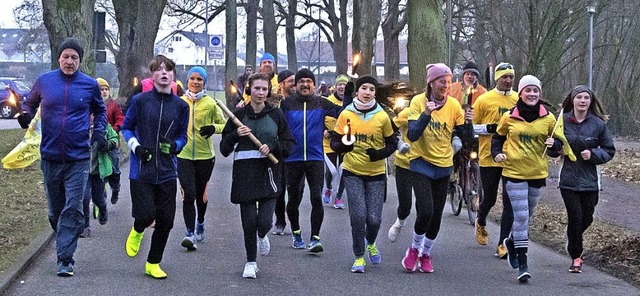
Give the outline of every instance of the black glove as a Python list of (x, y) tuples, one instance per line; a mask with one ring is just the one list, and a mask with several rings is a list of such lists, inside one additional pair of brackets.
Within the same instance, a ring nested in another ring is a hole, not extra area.
[(21, 127), (21, 128), (26, 129), (30, 126), (29, 125), (33, 118), (26, 112), (24, 112), (20, 115), (19, 115), (17, 119)]
[(94, 136), (96, 138), (95, 141), (97, 145), (97, 150), (101, 152), (105, 152), (109, 150), (109, 145), (106, 139), (102, 135), (98, 134), (94, 134), (92, 137), (92, 140)]
[(163, 138), (161, 138), (159, 144), (159, 148), (162, 153), (167, 154), (177, 154), (177, 150), (176, 152), (177, 146), (175, 142), (176, 141), (170, 141)]
[(371, 148), (370, 148), (366, 150), (366, 152), (369, 157), (371, 161), (377, 161), (383, 159), (384, 159), (383, 154), (381, 151)]
[(490, 133), (496, 133), (497, 128), (497, 124), (487, 124), (486, 127), (487, 132)]
[(207, 139), (212, 136), (215, 132), (215, 127), (212, 125), (208, 125), (206, 126), (202, 126), (200, 129), (199, 134), (205, 138)]
[(147, 149), (142, 147), (143, 146), (139, 146), (135, 149), (134, 153), (140, 161), (144, 162), (144, 163), (148, 162), (152, 159), (152, 155)]

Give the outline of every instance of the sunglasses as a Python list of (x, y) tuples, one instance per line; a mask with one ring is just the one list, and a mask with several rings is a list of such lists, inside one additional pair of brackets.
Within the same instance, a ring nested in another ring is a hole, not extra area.
[(504, 64), (499, 65), (496, 69), (496, 71), (500, 71), (510, 69), (514, 69), (513, 66), (513, 65), (506, 63)]

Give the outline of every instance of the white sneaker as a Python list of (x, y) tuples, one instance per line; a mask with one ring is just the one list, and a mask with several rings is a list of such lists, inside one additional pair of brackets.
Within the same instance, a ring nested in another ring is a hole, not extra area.
[(395, 242), (399, 235), (401, 231), (402, 227), (401, 225), (394, 223), (391, 227), (388, 232), (388, 237), (391, 242)]
[(247, 262), (245, 265), (243, 273), (243, 278), (254, 278), (255, 280), (258, 271), (257, 264), (256, 262)]
[(266, 256), (270, 253), (270, 244), (269, 239), (267, 235), (265, 235), (265, 237), (261, 239), (261, 238), (258, 237), (258, 248), (261, 255)]

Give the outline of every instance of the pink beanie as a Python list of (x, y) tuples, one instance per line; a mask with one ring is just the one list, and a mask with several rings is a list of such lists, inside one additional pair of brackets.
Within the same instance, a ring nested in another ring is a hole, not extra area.
[(428, 84), (440, 77), (443, 76), (447, 75), (452, 76), (452, 73), (450, 69), (446, 64), (442, 63), (436, 63), (434, 64), (428, 64), (426, 67), (427, 72), (426, 79), (427, 84)]

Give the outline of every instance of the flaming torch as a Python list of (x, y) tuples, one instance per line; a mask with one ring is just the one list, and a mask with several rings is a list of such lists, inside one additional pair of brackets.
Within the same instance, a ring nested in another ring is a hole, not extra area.
[(362, 52), (359, 52), (353, 56), (353, 64), (351, 72), (352, 73), (348, 75), (356, 80), (359, 76), (356, 72), (362, 59)]
[(133, 80), (133, 86), (136, 87), (138, 86), (139, 82), (138, 78), (136, 77), (134, 77)]
[(349, 119), (347, 119), (347, 122), (346, 126), (344, 126), (343, 130), (345, 134), (343, 135), (342, 140), (343, 144), (347, 145), (348, 146), (353, 145), (355, 142), (355, 137), (350, 133), (352, 133)]

